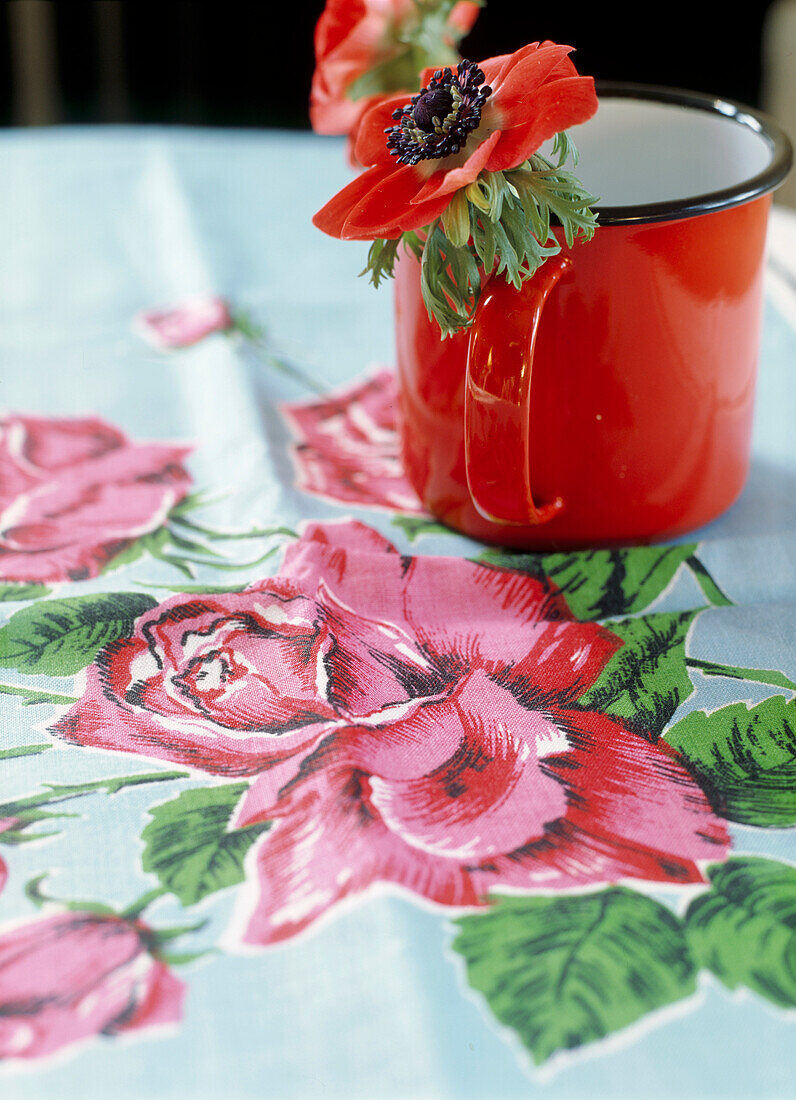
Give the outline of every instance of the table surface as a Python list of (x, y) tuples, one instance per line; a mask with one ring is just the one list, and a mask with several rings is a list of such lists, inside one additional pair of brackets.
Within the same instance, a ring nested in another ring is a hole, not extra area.
[[(341, 141), (302, 134), (112, 127), (8, 132), (2, 136), (0, 327), (0, 903), (0, 1090), (4, 1098), (231, 1098), (775, 1097), (796, 1096), (793, 1049), (796, 817), (796, 436), (794, 424), (796, 216), (774, 207), (751, 476), (739, 502), (717, 522), (666, 547), (507, 559), (433, 524), (421, 511), (398, 465), (393, 413), (391, 293), (358, 279), (367, 246), (332, 241), (313, 229), (310, 216), (350, 177)], [(218, 332), (218, 301), (226, 302), (236, 325)]]

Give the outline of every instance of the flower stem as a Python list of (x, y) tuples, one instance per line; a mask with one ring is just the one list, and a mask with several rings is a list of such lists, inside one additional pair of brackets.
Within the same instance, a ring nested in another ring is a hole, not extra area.
[(194, 539), (188, 538), (176, 531), (170, 524), (167, 528), (169, 541), (177, 551), (185, 551), (190, 554), (195, 553), (203, 554), (215, 558), (223, 558), (222, 554), (205, 544)]
[(236, 333), (243, 338), (252, 350), (258, 353), (260, 358), (268, 365), (300, 382), (305, 387), (322, 396), (326, 394), (327, 388), (294, 362), (281, 355), (274, 353), (268, 345), (265, 330), (251, 321), (247, 314), (241, 313), (234, 317), (231, 332)]
[(56, 804), (102, 790), (111, 795), (127, 787), (132, 787), (150, 783), (188, 778), (190, 773), (183, 771), (141, 773), (130, 776), (115, 777), (73, 785), (44, 784), (48, 789), (38, 794), (0, 805), (0, 817), (18, 817), (26, 811), (42, 806)]
[(219, 531), (199, 524), (180, 515), (171, 517), (181, 526), (187, 527), (198, 534), (202, 534), (209, 538), (223, 541), (241, 539), (273, 537), (281, 535), (297, 539), (297, 534), (292, 529), (282, 526), (270, 528), (254, 529), (247, 531)]
[(18, 758), (22, 758), (33, 755), (38, 755), (52, 748), (52, 743), (41, 743), (0, 750), (0, 760)]
[(279, 546), (273, 546), (258, 558), (248, 562), (235, 562), (211, 560), (203, 560), (196, 558), (184, 556), (179, 560), (184, 563), (187, 567), (192, 564), (202, 566), (207, 566), (216, 570), (235, 571), (251, 568), (261, 564), (274, 555), (278, 550)]
[(4, 684), (0, 684), (0, 694), (14, 695), (22, 697), (25, 706), (47, 703), (62, 705), (68, 705), (78, 701), (77, 697)]
[(686, 657), (685, 663), (687, 667), (696, 669), (708, 676), (726, 677), (744, 681), (761, 683), (796, 691), (796, 683), (778, 671), (728, 666), (713, 662)]
[(702, 591), (712, 606), (733, 606), (733, 601), (726, 596), (697, 556), (693, 554), (686, 559), (686, 564), (690, 569)]
[(175, 568), (191, 580), (196, 579), (196, 572), (192, 565), (183, 559), (168, 554), (158, 548), (150, 547), (149, 551), (152, 557), (169, 565)]
[(165, 887), (159, 886), (148, 891), (128, 907), (121, 911), (119, 915), (122, 919), (130, 921), (137, 920), (151, 903), (168, 893)]

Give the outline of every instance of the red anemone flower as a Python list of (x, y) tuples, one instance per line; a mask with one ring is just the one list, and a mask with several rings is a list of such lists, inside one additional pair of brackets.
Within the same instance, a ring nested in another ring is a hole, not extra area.
[(555, 134), (586, 121), (596, 112), (598, 103), (592, 78), (579, 75), (568, 55), (573, 47), (546, 42), (529, 44), (511, 55), (497, 56), (478, 65), (463, 60), (455, 70), (426, 70), (421, 74), (422, 90), (409, 101), (400, 92), (372, 106), (360, 121), (355, 151), (356, 159), (368, 169), (330, 200), (313, 218), (314, 224), (329, 235), (352, 240), (396, 239), (405, 231), (421, 229), (443, 213), (457, 191), (473, 183), (482, 171), (494, 172), (518, 167)]

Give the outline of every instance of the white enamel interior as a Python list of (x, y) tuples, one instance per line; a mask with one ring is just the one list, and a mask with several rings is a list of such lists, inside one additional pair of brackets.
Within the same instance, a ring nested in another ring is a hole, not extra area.
[(581, 156), (575, 172), (585, 187), (598, 196), (600, 207), (629, 206), (682, 201), (741, 185), (766, 169), (772, 161), (773, 147), (767, 139), (744, 122), (724, 114), (680, 105), (636, 99), (604, 96), (593, 119), (568, 131)]

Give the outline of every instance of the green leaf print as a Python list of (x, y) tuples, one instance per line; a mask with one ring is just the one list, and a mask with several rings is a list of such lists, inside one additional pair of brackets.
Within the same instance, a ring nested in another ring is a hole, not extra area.
[(781, 1007), (796, 1007), (796, 868), (769, 859), (743, 856), (708, 869), (712, 890), (694, 900), (686, 912), (685, 923), (693, 954), (699, 965), (710, 970), (730, 989), (745, 987)]
[(51, 590), (44, 585), (33, 583), (12, 583), (0, 582), (0, 603), (9, 602), (31, 601), (48, 595)]
[(487, 550), (479, 559), (482, 563), (527, 572), (541, 579), (548, 578), (562, 591), (573, 614), (580, 620), (598, 620), (611, 616), (633, 614), (644, 610), (663, 594), (681, 567), (692, 559), (696, 544), (545, 554), (515, 554), (499, 550)]
[(465, 960), (469, 985), (483, 995), (500, 1023), (512, 1029), (531, 1053), (536, 1064), (542, 1064), (558, 1051), (575, 1049), (619, 1031), (654, 1010), (689, 996), (696, 989), (696, 972), (681, 923), (672, 912), (654, 900), (626, 888), (614, 887), (597, 892), (574, 896), (523, 898), (502, 897), (483, 915), (465, 916), (457, 921), (459, 932), (452, 946)]
[(754, 826), (785, 827), (796, 823), (796, 701), (777, 694), (755, 706), (739, 703), (730, 704), (709, 713), (699, 710), (690, 713), (666, 732), (666, 741), (680, 753), (710, 799), (716, 811), (730, 820)]
[(142, 836), (145, 846), (142, 859), (144, 871), (154, 872), (163, 886), (178, 897), (184, 906), (190, 906), (212, 893), (243, 881), (243, 859), (254, 841), (271, 826), (268, 822), (241, 829), (228, 830), (228, 823), (235, 806), (246, 789), (246, 784), (241, 783), (194, 789), (182, 792), (178, 797), (149, 811), (152, 820), (143, 831)]
[(78, 597), (49, 600), (30, 605), (16, 612), (0, 630), (0, 666), (11, 667), (28, 674), (39, 673), (57, 676), (73, 675), (90, 664), (100, 649), (132, 632), (136, 618), (156, 605), (156, 600), (143, 593), (122, 592), (86, 595)]
[(661, 613), (602, 624), (609, 630), (620, 637), (624, 643), (613, 656), (595, 683), (578, 701), (578, 706), (607, 713), (623, 720), (627, 727), (648, 739), (657, 740), (681, 703), (694, 692), (685, 657), (685, 646), (688, 633), (699, 611)]

